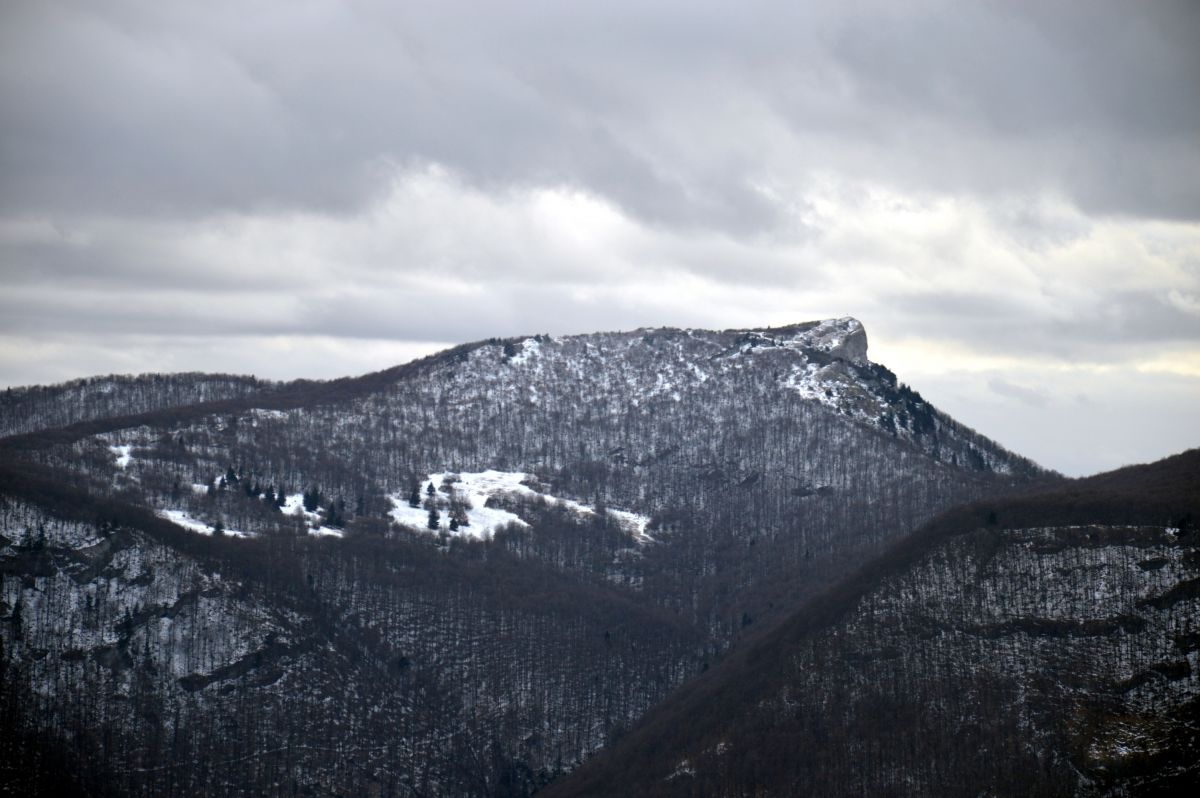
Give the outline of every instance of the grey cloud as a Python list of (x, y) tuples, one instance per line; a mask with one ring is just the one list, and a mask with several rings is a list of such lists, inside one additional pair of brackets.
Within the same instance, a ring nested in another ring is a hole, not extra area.
[(33, 335), (49, 339), (63, 333), (90, 334), (98, 340), (128, 334), (187, 336), (217, 336), (237, 333), (267, 335), (295, 332), (302, 327), (293, 307), (293, 300), (285, 294), (223, 292), (205, 295), (186, 291), (124, 291), (119, 289), (62, 291), (54, 294), (47, 291), (11, 290), (0, 296), (0, 332), (12, 335)]
[[(63, 299), (68, 292), (99, 289), (115, 292), (149, 287), (185, 290), (199, 294), (228, 292), (231, 287), (227, 279), (233, 275), (222, 273), (219, 265), (200, 263), (189, 259), (185, 252), (130, 237), (118, 241), (86, 246), (46, 242), (0, 245), (4, 285), (11, 291), (21, 287), (42, 289), (55, 301)], [(240, 289), (271, 288), (271, 275), (251, 272), (239, 277), (235, 286)]]
[(920, 384), (921, 394), (957, 419), (996, 437), (1002, 444), (1074, 477), (1135, 463), (1146, 462), (1196, 446), (1200, 440), (1200, 417), (1194, 411), (1198, 380), (1175, 375), (1122, 372), (1118, 380), (1092, 372), (1030, 373), (1014, 379), (1025, 381), (1043, 379), (1054, 396), (1085, 396), (1087, 402), (1054, 403), (1046, 410), (1000, 395), (976, 373), (925, 377)]
[(992, 391), (999, 395), (1019, 402), (1028, 406), (1040, 409), (1047, 407), (1050, 403), (1050, 398), (1042, 391), (1015, 384), (1000, 378), (994, 378), (987, 382)]
[(1118, 291), (1101, 295), (1093, 302), (1062, 303), (1049, 306), (1037, 303), (1043, 296), (1015, 298), (984, 287), (975, 293), (924, 292), (906, 296), (874, 300), (887, 305), (889, 332), (922, 334), (934, 340), (942, 336), (949, 325), (954, 329), (954, 342), (968, 345), (976, 352), (1023, 357), (1047, 357), (1067, 362), (1104, 362), (1129, 359), (1149, 359), (1165, 346), (1200, 342), (1200, 316), (1189, 314), (1174, 306), (1167, 297), (1151, 292)]
[(592, 298), (576, 297), (556, 286), (517, 282), (466, 295), (434, 288), (402, 289), (365, 295), (326, 290), (292, 291), (244, 291), (232, 286), (208, 294), (176, 289), (109, 290), (77, 289), (55, 295), (33, 290), (13, 290), (0, 297), (0, 334), (39, 336), (48, 339), (63, 335), (91, 335), (99, 339), (135, 335), (180, 338), (324, 336), (333, 338), (422, 342), (465, 341), (538, 333), (567, 334), (609, 329), (631, 329), (643, 326), (702, 326), (713, 318), (703, 310), (671, 313), (668, 318), (654, 297), (598, 295)]
[(370, 201), (386, 179), (388, 162), (443, 162), (493, 191), (508, 185), (560, 183), (599, 193), (652, 224), (721, 227), (735, 232), (769, 228), (780, 221), (777, 210), (749, 187), (768, 175), (796, 181), (824, 168), (891, 181), (909, 189), (966, 192), (1061, 190), (1082, 206), (1101, 212), (1193, 218), (1200, 214), (1200, 58), (1194, 45), (1200, 13), (1193, 4), (1075, 5), (831, 3), (790, 10), (783, 4), (632, 4), (586, 9), (529, 4), (311, 4), (302, 6), (83, 4), (42, 2), (7, 4), (0, 42), (0, 96), (7, 111), (0, 125), (0, 207), (13, 211), (189, 214), (234, 209), (301, 207), (350, 212)]
[(1087, 237), (1094, 227), (1086, 217), (1037, 207), (1035, 203), (1012, 201), (996, 203), (992, 208), (992, 219), (999, 229), (1008, 234), (1020, 247), (1036, 252), (1043, 252), (1068, 245)]
[(304, 315), (311, 322), (310, 331), (364, 338), (388, 337), (397, 340), (435, 341), (444, 340), (478, 340), (486, 338), (547, 333), (557, 335), (606, 330), (633, 329), (650, 326), (701, 326), (711, 322), (712, 316), (703, 309), (665, 312), (655, 297), (598, 295), (590, 298), (576, 297), (555, 287), (530, 284), (500, 286), (477, 296), (459, 296), (437, 293), (403, 295), (404, 311), (397, 312), (393, 303), (347, 296), (311, 301)]

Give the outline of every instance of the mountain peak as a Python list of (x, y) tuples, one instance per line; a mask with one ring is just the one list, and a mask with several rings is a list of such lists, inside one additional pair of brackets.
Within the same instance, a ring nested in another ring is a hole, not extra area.
[(779, 328), (762, 328), (752, 331), (775, 339), (780, 343), (795, 347), (818, 350), (855, 364), (864, 366), (869, 364), (867, 353), (868, 344), (865, 329), (859, 320), (850, 316), (803, 322)]
[(890, 370), (869, 360), (865, 326), (855, 317), (845, 316), (772, 327), (712, 329), (642, 328), (633, 331), (584, 334), (557, 338), (544, 335), (489, 343), (476, 348), (461, 364), (451, 363), (456, 382), (465, 379), (486, 386), (487, 401), (504, 401), (510, 405), (553, 403), (552, 395), (560, 381), (568, 378), (576, 395), (615, 398), (623, 408), (661, 407), (663, 402), (692, 406), (705, 414), (723, 391), (731, 402), (755, 396), (762, 402), (775, 402), (794, 396), (816, 403), (847, 419), (908, 442), (935, 459), (951, 465), (1004, 474), (1039, 474), (1041, 469), (943, 415), (897, 379)]

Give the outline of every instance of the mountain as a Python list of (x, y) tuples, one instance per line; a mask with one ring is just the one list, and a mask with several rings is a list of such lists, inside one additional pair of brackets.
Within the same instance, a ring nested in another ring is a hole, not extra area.
[(128, 794), (327, 793), (526, 795), (567, 772), (622, 735), (681, 684), (719, 664), (915, 529), (956, 505), (1049, 489), (1066, 481), (951, 420), (869, 358), (863, 325), (845, 318), (775, 328), (719, 331), (658, 329), (555, 338), (547, 335), (476, 342), (374, 374), (328, 382), (267, 383), (214, 375), (147, 375), (10, 391), (4, 398), (8, 436), (0, 440), (0, 630), (7, 771), (3, 778), (33, 790), (71, 774), (80, 789)]
[[(79, 483), (98, 493), (130, 492), (158, 507), (252, 533), (279, 528), (279, 517), (257, 503), (222, 493), (215, 502), (192, 490), (236, 469), (257, 486), (296, 495), (313, 487), (363, 520), (388, 517), (396, 496), (407, 496), (432, 473), (497, 471), (531, 475), (546, 494), (644, 515), (661, 546), (631, 548), (639, 556), (612, 563), (623, 543), (587, 539), (570, 554), (533, 545), (532, 554), (605, 580), (668, 580), (654, 592), (725, 622), (764, 607), (715, 608), (715, 593), (782, 579), (790, 585), (792, 570), (880, 545), (954, 503), (1045, 475), (1039, 468), (941, 415), (881, 366), (867, 362), (865, 334), (856, 320), (842, 319), (772, 330), (701, 331), (657, 330), (552, 339), (546, 336), (468, 345), (396, 369), (333, 383), (296, 383), (229, 400), (86, 422), (11, 439), (8, 448), (50, 468), (66, 468)], [(32, 415), (61, 417), (54, 403)], [(131, 453), (129, 465), (113, 456), (113, 450)], [(718, 571), (742, 585), (731, 589)]]
[(634, 732), (545, 794), (549, 796), (594, 795), (1183, 795), (1200, 780), (1200, 641), (1196, 626), (1200, 611), (1200, 449), (1162, 461), (1082, 480), (1054, 491), (972, 504), (945, 513), (843, 582), (799, 609), (789, 619), (651, 712)]

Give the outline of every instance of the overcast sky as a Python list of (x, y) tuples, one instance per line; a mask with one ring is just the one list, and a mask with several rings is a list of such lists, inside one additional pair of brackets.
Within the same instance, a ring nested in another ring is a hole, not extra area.
[(0, 20), (0, 385), (47, 383), (91, 374), (200, 369), (282, 378), (343, 376), (386, 367), (456, 342), (529, 333), (575, 333), (650, 326), (743, 327), (853, 314), (867, 326), (872, 355), (952, 415), (1028, 457), (1075, 476), (1200, 446), (1200, 4), (1193, 2), (783, 2), (425, 3), (317, 0), (290, 2), (7, 2)]

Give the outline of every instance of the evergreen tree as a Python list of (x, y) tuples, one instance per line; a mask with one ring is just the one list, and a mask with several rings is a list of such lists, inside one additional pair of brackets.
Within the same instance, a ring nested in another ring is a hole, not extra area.
[(19, 596), (14, 605), (11, 616), (11, 621), (13, 628), (14, 640), (20, 640), (23, 638), (22, 603)]
[(344, 526), (345, 520), (344, 516), (345, 512), (345, 503), (343, 499), (339, 498), (338, 500), (330, 502), (327, 509), (325, 522), (328, 526), (340, 528)]
[(303, 505), (305, 510), (309, 512), (316, 512), (320, 504), (321, 495), (317, 487), (313, 486), (303, 494)]
[(440, 521), (440, 514), (435, 507), (431, 507), (429, 511), (428, 521), (427, 523), (429, 528), (435, 531), (439, 529)]

